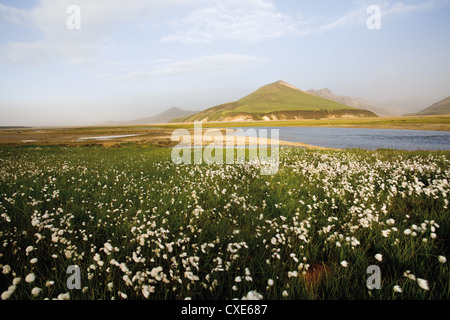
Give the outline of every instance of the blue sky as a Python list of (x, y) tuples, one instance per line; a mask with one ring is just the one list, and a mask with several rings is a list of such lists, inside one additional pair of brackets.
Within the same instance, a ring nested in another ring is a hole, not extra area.
[[(264, 85), (279, 80), (284, 80), (303, 90), (329, 88), (336, 94), (358, 97), (404, 112), (420, 110), (450, 95), (450, 0), (377, 0), (333, 1), (241, 0), (80, 0), (0, 1), (0, 125), (87, 125), (110, 120), (127, 120), (154, 115), (173, 106), (193, 110), (201, 110), (218, 104), (236, 100)], [(366, 21), (372, 15), (366, 11), (370, 5), (377, 5), (381, 11), (381, 30), (368, 30)], [(75, 4), (80, 10), (80, 28), (72, 30), (66, 27), (71, 15), (66, 9)]]

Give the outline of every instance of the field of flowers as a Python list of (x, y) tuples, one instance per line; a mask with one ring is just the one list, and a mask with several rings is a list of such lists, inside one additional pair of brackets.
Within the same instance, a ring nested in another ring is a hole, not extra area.
[[(292, 148), (281, 148), (279, 172), (272, 176), (262, 176), (257, 163), (234, 165), (174, 165), (168, 149), (128, 146), (121, 148), (13, 147), (0, 149), (0, 299), (240, 299), (245, 298), (280, 299), (450, 299), (449, 269), (450, 225), (448, 196), (450, 191), (450, 152), (405, 152), (386, 150), (315, 151)], [(72, 265), (80, 266), (81, 289), (67, 288), (68, 268)], [(367, 267), (377, 265), (381, 272), (381, 288), (369, 290)]]

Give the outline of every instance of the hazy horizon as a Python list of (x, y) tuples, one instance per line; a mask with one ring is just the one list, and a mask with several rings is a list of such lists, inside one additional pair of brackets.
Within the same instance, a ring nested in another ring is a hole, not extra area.
[[(330, 1), (232, 0), (140, 0), (122, 1), (116, 0), (0, 1), (0, 126), (90, 125), (107, 121), (123, 121), (153, 116), (174, 106), (186, 110), (199, 111), (219, 104), (237, 100), (266, 84), (283, 80), (303, 90), (329, 88), (334, 94), (359, 98), (405, 113), (418, 111), (450, 96), (450, 20), (450, 0), (395, 1), (391, 0), (369, 1)], [(381, 14), (381, 29), (369, 29), (367, 23), (372, 14), (366, 10), (372, 5), (378, 6)]]

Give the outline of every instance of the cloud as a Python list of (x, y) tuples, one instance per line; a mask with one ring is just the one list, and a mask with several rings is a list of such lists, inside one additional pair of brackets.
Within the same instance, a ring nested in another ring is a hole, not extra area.
[[(118, 0), (57, 0), (41, 0), (34, 7), (27, 9), (18, 9), (14, 7), (0, 4), (0, 25), (3, 23), (27, 26), (29, 30), (33, 30), (39, 32), (39, 38), (26, 42), (12, 42), (4, 43), (0, 48), (0, 63), (7, 64), (43, 64), (58, 59), (70, 63), (82, 63), (95, 59), (97, 55), (101, 55), (105, 49), (112, 48), (111, 44), (115, 32), (128, 25), (129, 28), (145, 26), (146, 23), (153, 23), (154, 18), (160, 14), (169, 10), (175, 6), (190, 5), (203, 2), (206, 0), (132, 0), (128, 1)], [(81, 30), (69, 30), (66, 23), (70, 14), (66, 12), (68, 7), (75, 4), (80, 8), (81, 16)]]
[(230, 0), (228, 1), (211, 1), (207, 7), (194, 10), (185, 17), (181, 19), (174, 19), (169, 22), (169, 26), (176, 31), (160, 39), (164, 42), (171, 41), (176, 41), (184, 43), (213, 43), (225, 40), (231, 40), (243, 43), (255, 43), (290, 36), (298, 32), (298, 21), (278, 11), (275, 5), (266, 0)]
[(232, 72), (257, 65), (266, 61), (265, 59), (253, 56), (232, 54), (218, 54), (216, 55), (212, 55), (194, 58), (176, 62), (169, 62), (150, 71), (131, 71), (125, 75), (113, 77), (113, 80), (120, 82), (133, 82), (145, 80), (152, 77), (159, 76), (167, 76), (200, 74), (211, 73), (227, 73)]

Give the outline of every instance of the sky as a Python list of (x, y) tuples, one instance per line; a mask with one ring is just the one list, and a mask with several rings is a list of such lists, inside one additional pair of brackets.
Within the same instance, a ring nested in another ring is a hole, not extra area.
[(329, 88), (336, 94), (363, 98), (371, 102), (406, 113), (420, 110), (450, 96), (450, 0), (355, 0), (351, 1), (321, 0), (107, 0), (16, 0), (0, 1), (0, 126), (41, 126), (90, 125), (110, 120), (129, 120), (152, 116), (174, 106), (187, 110), (199, 110), (239, 99), (266, 84), (283, 80), (303, 90)]

